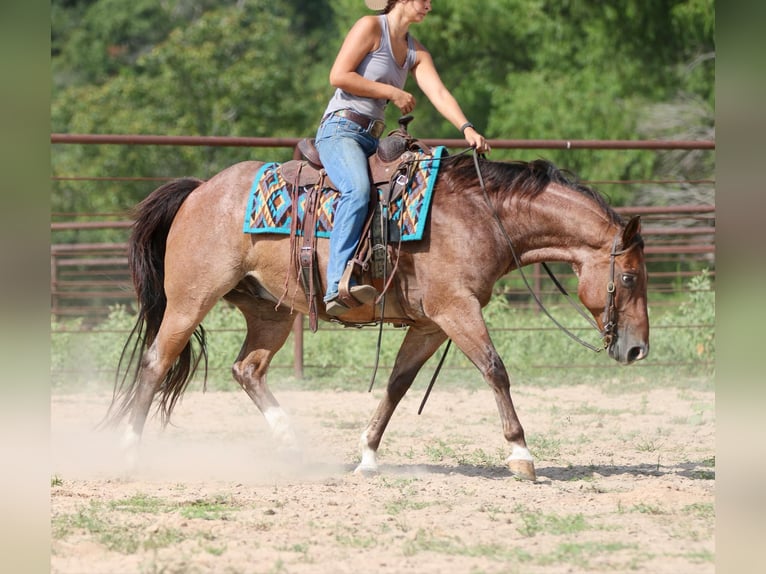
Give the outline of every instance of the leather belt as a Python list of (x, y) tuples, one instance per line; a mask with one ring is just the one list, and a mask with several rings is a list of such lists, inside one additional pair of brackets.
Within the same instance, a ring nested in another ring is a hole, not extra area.
[(380, 138), (385, 128), (385, 121), (376, 119), (355, 112), (349, 109), (341, 109), (329, 115), (333, 115), (346, 118), (358, 124), (374, 138)]

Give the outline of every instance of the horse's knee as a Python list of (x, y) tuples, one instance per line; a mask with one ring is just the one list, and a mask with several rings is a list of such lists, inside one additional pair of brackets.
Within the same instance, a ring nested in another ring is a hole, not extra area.
[(231, 372), (234, 379), (244, 388), (253, 387), (259, 384), (262, 380), (261, 366), (258, 361), (237, 361), (232, 365)]
[(486, 365), (482, 370), (483, 377), (491, 387), (496, 390), (505, 390), (510, 388), (510, 380), (507, 371), (503, 362), (499, 355), (493, 353)]

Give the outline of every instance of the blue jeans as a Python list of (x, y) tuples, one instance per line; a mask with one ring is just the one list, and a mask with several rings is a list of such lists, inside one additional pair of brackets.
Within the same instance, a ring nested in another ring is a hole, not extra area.
[(376, 151), (379, 141), (353, 121), (343, 117), (329, 116), (318, 127), (315, 144), (321, 160), (328, 175), (340, 192), (340, 198), (335, 205), (333, 228), (330, 235), (330, 249), (327, 270), (327, 286), (324, 302), (328, 301), (337, 295), (339, 283), (348, 262), (352, 258), (360, 238), (368, 210), (370, 195), (370, 182), (367, 158)]

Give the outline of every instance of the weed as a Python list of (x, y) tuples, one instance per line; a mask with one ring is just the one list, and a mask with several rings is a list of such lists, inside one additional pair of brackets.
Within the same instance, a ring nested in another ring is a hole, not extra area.
[(398, 498), (390, 502), (386, 503), (385, 508), (386, 513), (394, 516), (399, 514), (408, 510), (419, 510), (438, 503), (434, 502), (420, 502), (406, 498)]
[(715, 561), (715, 557), (713, 553), (708, 551), (702, 550), (701, 551), (689, 553), (684, 556), (690, 560), (690, 561), (698, 563), (709, 562), (711, 563)]
[(556, 547), (551, 553), (538, 557), (536, 560), (539, 564), (544, 565), (564, 563), (569, 564), (573, 564), (582, 569), (590, 569), (590, 560), (605, 554), (613, 553), (628, 549), (635, 549), (638, 547), (634, 544), (627, 544), (616, 542), (587, 542), (581, 543), (563, 542)]
[(636, 512), (646, 514), (655, 515), (659, 515), (668, 514), (668, 512), (656, 506), (649, 505), (644, 503), (639, 504), (635, 505), (629, 510), (632, 512)]
[(370, 535), (364, 536), (355, 527), (337, 523), (335, 533), (335, 541), (340, 545), (357, 549), (366, 549), (375, 547), (378, 543), (378, 539)]
[(712, 503), (706, 502), (696, 502), (693, 504), (689, 504), (683, 508), (683, 511), (688, 514), (692, 514), (700, 518), (705, 518), (709, 519), (715, 517), (715, 507)]
[(542, 435), (531, 435), (528, 441), (535, 457), (539, 460), (544, 460), (551, 461), (556, 460), (560, 457), (561, 451), (561, 440), (554, 437)]
[(420, 552), (432, 552), (440, 554), (465, 556), (470, 557), (482, 557), (497, 561), (508, 562), (528, 562), (532, 560), (531, 554), (520, 548), (513, 548), (498, 544), (486, 544), (470, 545), (466, 544), (457, 536), (435, 536), (420, 528), (414, 537), (405, 544), (404, 549), (405, 556), (412, 556)]
[(700, 470), (698, 471), (692, 471), (690, 474), (691, 478), (702, 480), (715, 480), (715, 471)]
[(518, 506), (513, 511), (519, 515), (524, 525), (516, 529), (524, 536), (529, 537), (533, 537), (541, 533), (556, 535), (574, 534), (588, 529), (589, 527), (582, 514), (578, 514), (562, 516), (551, 514), (543, 514), (536, 512), (528, 511), (522, 507)]
[(453, 460), (457, 458), (455, 451), (452, 447), (448, 445), (442, 440), (438, 440), (436, 444), (430, 443), (425, 446), (425, 451), (427, 456), (431, 462), (441, 462)]
[(188, 504), (179, 507), (179, 512), (183, 517), (191, 519), (216, 520), (228, 520), (228, 516), (225, 512), (230, 509), (231, 505), (226, 502), (220, 497), (216, 497), (213, 501), (209, 501), (202, 499), (198, 499)]

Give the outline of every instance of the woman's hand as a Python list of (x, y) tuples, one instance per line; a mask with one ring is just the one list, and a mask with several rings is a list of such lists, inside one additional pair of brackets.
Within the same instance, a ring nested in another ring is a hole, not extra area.
[(416, 103), (415, 97), (411, 94), (403, 90), (396, 90), (394, 96), (391, 100), (400, 110), (403, 116), (404, 115), (408, 114), (414, 110)]
[(470, 146), (476, 149), (480, 153), (490, 153), (491, 148), (485, 138), (471, 126), (465, 129), (464, 136)]

